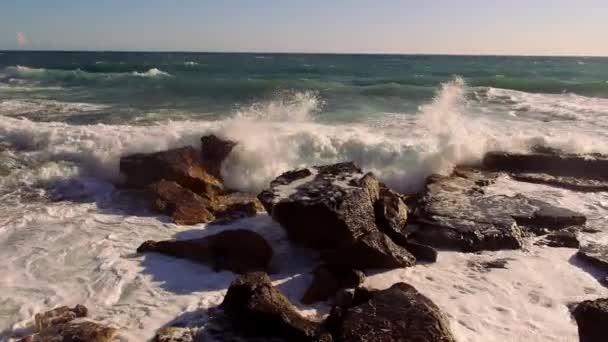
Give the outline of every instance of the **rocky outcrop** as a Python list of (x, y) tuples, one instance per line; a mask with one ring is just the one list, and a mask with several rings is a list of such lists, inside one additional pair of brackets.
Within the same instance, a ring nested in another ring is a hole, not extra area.
[(210, 174), (219, 179), (222, 180), (221, 171), (221, 167), (223, 162), (237, 144), (236, 142), (222, 139), (214, 135), (206, 135), (201, 138), (201, 161), (203, 166)]
[(120, 172), (125, 176), (125, 184), (130, 187), (139, 188), (143, 188), (151, 184), (162, 180), (173, 181), (179, 184), (183, 187), (189, 189), (202, 196), (210, 199), (223, 192), (223, 186), (219, 180), (206, 172), (201, 163), (199, 153), (191, 146), (176, 149), (148, 154), (136, 154), (122, 157), (120, 160)]
[(300, 301), (305, 304), (312, 304), (316, 302), (327, 300), (342, 289), (349, 288), (356, 288), (364, 282), (365, 278), (365, 274), (359, 270), (349, 269), (333, 268), (327, 265), (320, 265), (315, 269), (312, 283)]
[(22, 342), (109, 342), (113, 341), (117, 333), (116, 329), (84, 318), (88, 313), (88, 309), (80, 304), (73, 308), (65, 307), (60, 307), (44, 313), (35, 314), (35, 334), (20, 340)]
[(389, 189), (382, 187), (380, 191), (380, 197), (374, 204), (376, 222), (378, 229), (386, 234), (396, 243), (401, 246), (404, 246), (408, 244), (407, 238), (410, 232), (407, 230), (408, 208), (400, 196)]
[(564, 208), (558, 208), (544, 202), (527, 198), (521, 195), (514, 196), (486, 195), (484, 188), (494, 180), (495, 174), (464, 168), (457, 168), (451, 176), (432, 176), (428, 179), (425, 190), (416, 203), (415, 220), (418, 224), (418, 229), (410, 235), (413, 240), (436, 247), (455, 249), (470, 252), (485, 250), (517, 249), (522, 247), (523, 237), (526, 232), (540, 234), (586, 223), (585, 216)]
[(214, 202), (212, 210), (217, 219), (214, 223), (220, 224), (227, 223), (240, 219), (248, 217), (256, 216), (259, 212), (264, 210), (263, 206), (257, 198), (253, 195), (236, 192), (217, 197)]
[(579, 248), (580, 244), (575, 231), (563, 230), (564, 231), (559, 231), (548, 234), (546, 237), (537, 243), (537, 245), (544, 245), (549, 247), (560, 248)]
[(482, 167), (487, 170), (505, 172), (518, 181), (549, 185), (577, 191), (591, 192), (608, 190), (608, 157), (596, 154), (592, 155), (580, 155), (566, 154), (558, 150), (543, 148), (536, 148), (533, 152), (525, 154), (500, 152), (490, 152), (483, 158)]
[(232, 283), (220, 307), (230, 323), (231, 327), (247, 337), (276, 338), (294, 342), (317, 341), (331, 341), (331, 337), (323, 332), (321, 325), (305, 318), (298, 313), (286, 297), (272, 285), (270, 278), (263, 272), (253, 272), (239, 277)]
[(240, 229), (238, 230), (228, 230), (217, 234), (194, 240), (148, 241), (144, 243), (137, 249), (138, 253), (156, 252), (162, 254), (190, 260), (208, 265), (215, 270), (228, 270), (238, 273), (242, 273), (267, 269), (273, 256), (273, 250), (265, 239), (254, 231)]
[(192, 330), (188, 328), (180, 327), (167, 327), (159, 330), (152, 342), (195, 342), (195, 334), (193, 334)]
[(608, 273), (608, 246), (603, 245), (599, 244), (587, 244), (579, 249), (577, 256), (581, 259)]
[(212, 212), (213, 208), (213, 204), (210, 199), (200, 196), (193, 192), (172, 181), (161, 180), (150, 185), (147, 189), (153, 209), (161, 213), (172, 217), (175, 223), (181, 225), (191, 225), (211, 222), (215, 220), (215, 216)]
[(379, 182), (371, 175), (365, 176), (360, 169), (352, 163), (343, 163), (333, 165), (313, 167), (285, 173), (273, 181), (269, 190), (263, 191), (258, 197), (268, 212), (287, 232), (290, 239), (301, 244), (320, 249), (337, 247), (354, 243), (359, 238), (377, 230), (375, 222), (373, 205), (379, 196)]
[(574, 309), (572, 313), (578, 325), (579, 337), (580, 342), (606, 342), (608, 335), (608, 299), (598, 299), (593, 301), (585, 301), (577, 305)]
[(378, 341), (389, 342), (393, 341), (408, 342), (454, 342), (455, 340), (449, 328), (449, 323), (446, 317), (432, 301), (420, 293), (413, 287), (404, 283), (397, 283), (388, 289), (380, 291), (357, 290), (352, 299), (346, 302), (346, 307), (335, 308), (328, 320), (328, 325), (334, 335), (335, 340), (347, 342), (364, 341)]

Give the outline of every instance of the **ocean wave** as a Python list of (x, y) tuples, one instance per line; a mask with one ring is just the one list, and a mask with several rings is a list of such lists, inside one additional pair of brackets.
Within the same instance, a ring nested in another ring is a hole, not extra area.
[(108, 105), (72, 102), (65, 102), (53, 100), (33, 99), (12, 99), (10, 100), (0, 100), (0, 114), (7, 116), (15, 116), (29, 114), (43, 114), (47, 115), (60, 114), (69, 114), (93, 112), (109, 108)]
[(392, 187), (404, 191), (416, 189), (430, 173), (448, 173), (457, 164), (478, 162), (489, 149), (521, 151), (540, 143), (551, 146), (565, 148), (570, 152), (607, 152), (604, 142), (588, 132), (572, 133), (568, 128), (531, 126), (524, 122), (504, 122), (492, 117), (479, 117), (469, 114), (468, 89), (463, 80), (458, 78), (442, 85), (434, 100), (421, 107), (414, 120), (394, 121), (390, 115), (385, 118), (388, 124), (381, 128), (363, 123), (334, 125), (319, 123), (315, 114), (323, 104), (313, 93), (295, 93), (239, 110), (230, 118), (217, 121), (167, 121), (145, 126), (113, 125), (70, 125), (65, 123), (39, 122), (2, 116), (0, 122), (0, 139), (25, 155), (44, 163), (52, 162), (76, 164), (84, 175), (112, 181), (119, 179), (118, 165), (120, 156), (138, 152), (152, 152), (185, 145), (198, 146), (201, 135), (213, 133), (239, 142), (221, 170), (229, 187), (241, 190), (258, 191), (267, 186), (270, 180), (288, 169), (350, 160), (357, 163), (366, 170), (373, 172)]
[(171, 76), (170, 74), (161, 70), (157, 68), (152, 68), (144, 72), (138, 72), (136, 71), (132, 73), (134, 76), (145, 77), (149, 77), (153, 78), (158, 77), (166, 77)]
[(146, 71), (127, 71), (122, 67), (123, 72), (96, 72), (87, 70), (83, 70), (79, 68), (70, 70), (62, 69), (57, 69), (35, 68), (18, 65), (5, 68), (5, 73), (12, 78), (20, 78), (24, 79), (60, 81), (97, 80), (111, 80), (119, 78), (131, 77), (154, 78), (171, 76), (170, 74), (157, 68), (151, 68)]

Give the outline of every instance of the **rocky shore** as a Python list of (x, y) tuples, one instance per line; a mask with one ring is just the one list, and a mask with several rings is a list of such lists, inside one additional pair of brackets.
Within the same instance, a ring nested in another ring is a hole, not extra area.
[[(199, 149), (191, 146), (154, 153), (124, 156), (119, 163), (125, 187), (146, 194), (151, 208), (179, 225), (224, 224), (266, 213), (284, 229), (291, 244), (318, 254), (318, 265), (312, 270), (312, 281), (299, 302), (307, 305), (325, 301), (331, 308), (329, 315), (315, 319), (302, 315), (295, 306), (271, 281), (273, 248), (263, 236), (249, 229), (231, 229), (201, 238), (188, 240), (142, 241), (137, 254), (158, 253), (207, 265), (216, 271), (227, 270), (239, 275), (228, 287), (222, 305), (205, 313), (208, 319), (202, 324), (159, 327), (155, 341), (171, 342), (204, 341), (376, 341), (456, 342), (447, 316), (436, 304), (410, 284), (399, 281), (383, 291), (364, 287), (366, 275), (423, 264), (432, 265), (445, 250), (466, 253), (524, 249), (532, 241), (541, 246), (578, 249), (577, 258), (590, 267), (608, 284), (608, 245), (579, 242), (578, 232), (591, 230), (584, 215), (573, 210), (519, 194), (512, 196), (487, 194), (487, 189), (501, 176), (521, 182), (540, 184), (584, 192), (602, 192), (608, 190), (608, 158), (600, 155), (571, 155), (547, 148), (536, 148), (526, 154), (488, 153), (480, 165), (457, 166), (450, 175), (431, 175), (420, 193), (401, 194), (383, 184), (376, 176), (349, 162), (314, 166), (285, 172), (270, 183), (267, 189), (258, 194), (240, 193), (226, 187), (221, 178), (222, 163), (238, 143), (211, 136), (204, 136)], [(34, 333), (21, 341), (114, 341), (121, 332), (89, 319), (90, 311), (80, 305), (74, 308), (62, 307), (36, 315)], [(595, 299), (573, 304), (569, 308), (579, 327), (580, 341), (591, 342), (608, 341), (608, 299)], [(505, 268), (507, 259), (476, 266), (480, 269)]]

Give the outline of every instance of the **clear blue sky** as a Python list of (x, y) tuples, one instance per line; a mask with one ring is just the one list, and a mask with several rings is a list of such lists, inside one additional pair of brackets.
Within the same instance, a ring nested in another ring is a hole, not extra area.
[(490, 54), (598, 55), (608, 55), (608, 0), (330, 0), (27, 0), (0, 0), (0, 49), (137, 50), (320, 52), (443, 53)]

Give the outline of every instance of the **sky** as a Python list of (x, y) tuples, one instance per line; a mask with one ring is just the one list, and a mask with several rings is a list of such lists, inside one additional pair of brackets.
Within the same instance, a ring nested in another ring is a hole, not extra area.
[(0, 50), (51, 50), (200, 51), (370, 53), (487, 54), (508, 55), (593, 55), (608, 56), (608, 0), (282, 0), (0, 0)]

